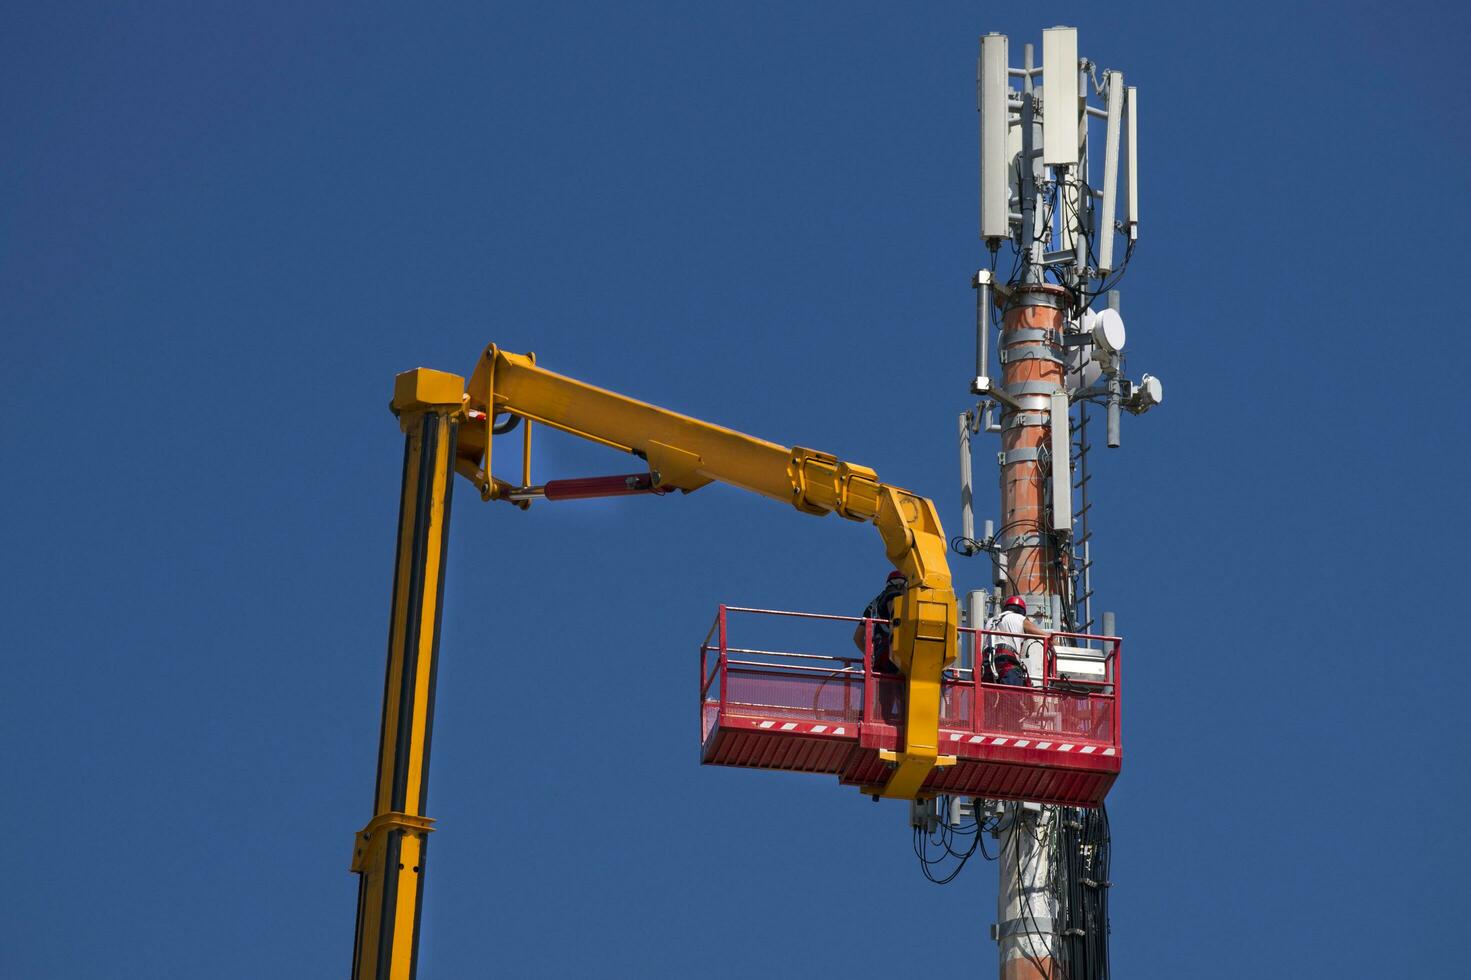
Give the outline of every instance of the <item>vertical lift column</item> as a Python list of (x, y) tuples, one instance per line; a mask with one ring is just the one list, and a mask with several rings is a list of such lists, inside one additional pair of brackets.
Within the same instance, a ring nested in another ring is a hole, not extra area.
[(455, 375), (421, 368), (398, 375), (392, 405), (406, 439), (373, 819), (356, 836), (351, 870), (360, 876), (352, 980), (412, 980), (416, 971), (427, 837), (434, 821), (425, 815), (446, 551), (459, 412), (462, 408), (463, 379)]

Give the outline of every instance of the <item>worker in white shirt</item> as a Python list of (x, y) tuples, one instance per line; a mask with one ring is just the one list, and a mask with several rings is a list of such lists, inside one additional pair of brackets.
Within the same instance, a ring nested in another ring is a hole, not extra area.
[(1050, 632), (1037, 626), (1027, 618), (1026, 601), (1019, 596), (1012, 595), (1003, 602), (1003, 610), (986, 623), (987, 636), (984, 651), (987, 655), (986, 680), (1004, 685), (1026, 686), (1029, 682), (1026, 668), (1023, 663), (1022, 651), (1028, 635), (1038, 636), (1044, 640), (1050, 636)]

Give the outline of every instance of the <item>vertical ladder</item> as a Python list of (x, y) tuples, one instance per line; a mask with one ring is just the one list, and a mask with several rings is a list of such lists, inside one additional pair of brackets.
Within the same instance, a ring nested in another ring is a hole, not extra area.
[(1092, 632), (1094, 623), (1091, 607), (1092, 594), (1091, 571), (1092, 565), (1089, 486), (1092, 477), (1087, 466), (1091, 445), (1088, 440), (1089, 408), (1087, 401), (1079, 401), (1077, 419), (1072, 423), (1071, 466), (1075, 481), (1071, 484), (1074, 493), (1073, 528), (1071, 543), (1071, 618), (1070, 629), (1084, 633)]

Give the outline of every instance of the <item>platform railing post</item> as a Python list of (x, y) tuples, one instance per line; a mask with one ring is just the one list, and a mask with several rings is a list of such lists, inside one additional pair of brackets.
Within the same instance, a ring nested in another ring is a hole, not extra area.
[(874, 677), (872, 666), (873, 630), (873, 620), (865, 618), (864, 623), (864, 654), (863, 658), (864, 672), (862, 723), (866, 725), (873, 723)]
[(720, 710), (723, 714), (726, 708), (727, 696), (727, 611), (726, 606), (722, 604), (719, 611), (719, 636), (720, 650), (718, 667), (720, 676)]
[(981, 652), (984, 641), (983, 631), (978, 630), (973, 634), (972, 643), (973, 652), (972, 661), (973, 705), (973, 734), (978, 734), (982, 729), (983, 702), (981, 685), (982, 677), (982, 661)]
[(1121, 740), (1121, 720), (1119, 708), (1121, 701), (1121, 640), (1115, 639), (1114, 644), (1113, 725), (1113, 743), (1117, 750), (1122, 751)]

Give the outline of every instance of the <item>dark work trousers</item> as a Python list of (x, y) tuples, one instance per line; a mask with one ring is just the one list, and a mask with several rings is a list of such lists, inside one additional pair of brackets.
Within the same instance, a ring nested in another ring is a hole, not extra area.
[(1026, 671), (1022, 668), (1018, 659), (1009, 648), (997, 648), (994, 657), (994, 662), (997, 673), (997, 683), (1012, 686), (1028, 686)]
[(878, 681), (878, 688), (876, 694), (877, 706), (883, 723), (898, 726), (902, 719), (902, 698), (903, 674), (890, 664), (887, 650), (875, 650), (873, 668), (875, 677)]

